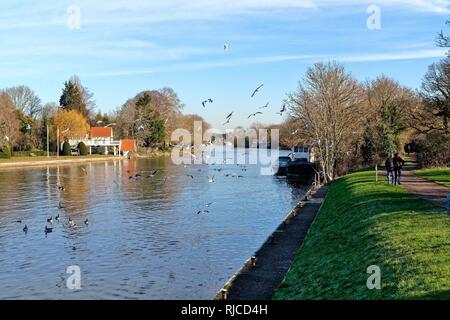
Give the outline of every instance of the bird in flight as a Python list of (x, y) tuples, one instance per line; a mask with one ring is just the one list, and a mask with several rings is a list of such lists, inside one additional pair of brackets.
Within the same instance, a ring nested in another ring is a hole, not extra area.
[(282, 117), (283, 114), (286, 110), (286, 105), (285, 104), (281, 107), (283, 108), (280, 110), (281, 111), (276, 114), (280, 114)]
[(207, 210), (201, 210), (203, 211), (199, 211), (198, 210), (197, 215), (203, 214), (206, 214), (211, 213)]
[(194, 176), (192, 175), (187, 175), (187, 177), (191, 177), (189, 178), (194, 179)]
[(262, 109), (270, 107), (269, 106), (269, 101), (267, 104), (259, 108)]
[(213, 103), (213, 101), (210, 97), (209, 99), (203, 101), (202, 104), (203, 108), (206, 108), (206, 105), (209, 103)]
[(208, 182), (210, 183), (214, 183), (215, 180), (215, 176), (208, 176)]
[(155, 177), (158, 171), (159, 170), (155, 170), (151, 172), (150, 173), (148, 176), (148, 178), (152, 178)]
[(254, 90), (251, 96), (253, 98), (258, 91), (259, 93), (259, 90), (265, 85), (263, 84), (262, 84)]
[(233, 116), (234, 112), (234, 111), (230, 113), (226, 118), (227, 119), (229, 119)]
[(224, 44), (224, 52), (226, 52), (227, 51), (229, 47), (228, 44)]
[(255, 116), (259, 114), (262, 114), (262, 112), (255, 112), (257, 113), (250, 114), (248, 117), (248, 119)]

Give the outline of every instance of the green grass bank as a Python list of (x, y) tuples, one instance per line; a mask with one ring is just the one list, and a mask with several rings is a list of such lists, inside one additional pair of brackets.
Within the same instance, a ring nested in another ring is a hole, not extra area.
[[(410, 194), (402, 188), (389, 185), (384, 180), (376, 183), (374, 172), (358, 172), (339, 179), (332, 184), (326, 200), (296, 256), (292, 265), (284, 280), (274, 295), (274, 299), (450, 299), (450, 219), (445, 210), (439, 208)], [(381, 290), (369, 290), (366, 285), (368, 277), (367, 268), (374, 264), (381, 268)]]
[(425, 179), (427, 179), (440, 184), (450, 187), (450, 168), (440, 168), (436, 169), (432, 169), (416, 170), (415, 173), (419, 176)]

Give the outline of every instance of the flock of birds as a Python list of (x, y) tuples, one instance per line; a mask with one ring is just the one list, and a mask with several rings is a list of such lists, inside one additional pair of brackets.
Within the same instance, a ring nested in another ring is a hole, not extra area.
[[(141, 179), (152, 179), (156, 177), (161, 170), (153, 170), (151, 171), (141, 171), (131, 175), (131, 171), (126, 171), (129, 175), (127, 180), (133, 181), (137, 181)], [(206, 176), (206, 180), (209, 183), (216, 183), (216, 175), (222, 174), (223, 177), (230, 177), (235, 179), (239, 179), (244, 178), (244, 176), (235, 172), (231, 173), (225, 173), (223, 167), (211, 169), (217, 173), (215, 174)], [(210, 213), (209, 209), (202, 209), (195, 212), (197, 215)], [(239, 171), (244, 172), (248, 170), (246, 166), (242, 164), (237, 165)], [(193, 174), (187, 174), (183, 175), (193, 181), (196, 178)], [(166, 175), (161, 183), (164, 185), (170, 177)], [(205, 207), (208, 208), (212, 206), (213, 202), (205, 203)], [(216, 166), (216, 163), (211, 163), (204, 162), (203, 164), (212, 166)], [(202, 172), (202, 169), (198, 169), (197, 172)], [(113, 181), (117, 185), (119, 185), (117, 181)], [(223, 160), (224, 165), (227, 160)], [(184, 168), (188, 167), (184, 164)], [(246, 153), (242, 154), (246, 156)], [(193, 157), (195, 155), (191, 154)]]
[[(251, 95), (251, 98), (254, 98), (257, 93), (263, 88), (264, 84), (261, 84), (255, 89)], [(223, 127), (224, 126), (230, 123), (231, 119), (234, 114), (233, 110), (225, 119), (225, 123), (223, 123)], [(215, 101), (214, 100), (210, 98), (208, 99), (203, 101), (202, 104), (203, 108), (206, 108), (207, 104), (211, 104)], [(286, 109), (286, 104), (283, 104), (281, 110), (275, 114), (279, 114), (281, 117), (286, 112), (287, 108)], [(261, 111), (257, 111), (255, 112), (250, 114), (247, 118), (248, 119), (263, 114), (263, 112)], [(267, 104), (259, 108), (259, 110), (265, 109), (269, 107), (269, 101)]]
[[(70, 229), (75, 229), (79, 227), (77, 223), (69, 217), (67, 219), (63, 219), (58, 212), (58, 214), (55, 217), (51, 216), (46, 219), (46, 224), (44, 228), (44, 232), (46, 237), (49, 233), (52, 233), (54, 228), (54, 223), (64, 222), (63, 220), (67, 220), (65, 222)], [(28, 233), (29, 229), (28, 225), (22, 220), (17, 220), (16, 223), (25, 224), (22, 230), (26, 234)], [(57, 185), (57, 190), (61, 193), (66, 191), (66, 188), (62, 185)], [(59, 200), (58, 206), (58, 210), (61, 211), (66, 208)], [(88, 173), (86, 169), (80, 166), (80, 169), (84, 175), (87, 175)], [(89, 225), (89, 220), (87, 217), (83, 222), (84, 225), (87, 226)]]
[[(254, 98), (256, 94), (260, 92), (260, 90), (264, 87), (263, 83), (253, 90), (253, 91), (250, 98)], [(208, 104), (211, 104), (215, 101), (211, 98), (209, 98), (201, 102), (203, 108), (206, 108)], [(225, 119), (226, 120), (223, 124), (223, 127), (224, 126), (230, 123), (232, 115), (234, 114), (234, 111), (228, 115)], [(264, 113), (260, 111), (256, 111), (256, 112), (250, 114), (247, 118), (248, 119), (262, 114)], [(281, 109), (280, 111), (276, 113), (282, 116), (286, 111), (286, 104), (283, 104)], [(229, 46), (228, 44), (224, 44), (224, 52), (228, 51), (229, 50)], [(269, 106), (269, 101), (267, 104), (259, 108), (259, 110), (268, 108)]]
[[(53, 232), (53, 224), (61, 221), (60, 213), (53, 218), (53, 216), (47, 217), (47, 223), (44, 228), (45, 235)], [(264, 83), (254, 89), (250, 97), (253, 98), (259, 93), (264, 86)], [(204, 109), (209, 104), (213, 104), (214, 101), (211, 97), (201, 102)], [(76, 228), (79, 226), (69, 217), (66, 222), (70, 228)], [(153, 179), (158, 174), (159, 170), (154, 170), (149, 172), (146, 178)], [(233, 173), (227, 173), (222, 176), (231, 177), (238, 179), (242, 178), (244, 176)], [(235, 112), (233, 111), (227, 115), (225, 119), (226, 121), (223, 125), (229, 124)], [(137, 173), (134, 175), (129, 176), (129, 180), (137, 180), (143, 176), (143, 173)], [(260, 111), (256, 111), (248, 116), (248, 119), (264, 113)], [(197, 215), (210, 213), (210, 211), (206, 209), (196, 211)], [(285, 103), (277, 114), (283, 115), (286, 110), (286, 106)], [(215, 175), (207, 177), (209, 183), (214, 183), (216, 176)], [(59, 185), (57, 187), (59, 192), (64, 192), (66, 187)], [(22, 230), (25, 234), (30, 230), (26, 223)], [(58, 210), (62, 210), (65, 208), (60, 201), (58, 205)], [(267, 104), (259, 108), (260, 110), (269, 108), (269, 101)], [(85, 168), (80, 167), (80, 170), (86, 175), (88, 174)], [(87, 227), (89, 224), (89, 220), (85, 219), (83, 223)], [(226, 43), (224, 46), (224, 51), (228, 51), (229, 47)], [(215, 168), (214, 171), (220, 172), (224, 169), (220, 168)], [(186, 174), (190, 179), (194, 179), (193, 174)], [(208, 208), (214, 203), (207, 203), (204, 207)], [(191, 155), (195, 160), (196, 156), (191, 152)], [(242, 171), (248, 170), (243, 165)], [(19, 220), (16, 222), (22, 224), (23, 220)], [(163, 184), (167, 181), (167, 177), (164, 178)], [(113, 182), (118, 185), (117, 181)], [(227, 163), (225, 159), (223, 163)], [(139, 128), (141, 131), (143, 128)], [(211, 164), (215, 166), (215, 163)]]

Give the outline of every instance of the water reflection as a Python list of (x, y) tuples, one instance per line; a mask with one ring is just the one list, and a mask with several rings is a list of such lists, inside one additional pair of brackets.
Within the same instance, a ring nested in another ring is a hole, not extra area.
[[(103, 299), (209, 299), (232, 274), (242, 266), (243, 261), (253, 254), (301, 197), (304, 191), (304, 185), (288, 184), (285, 179), (271, 176), (261, 176), (259, 166), (212, 165), (174, 166), (169, 157), (131, 161), (114, 161), (81, 165), (1, 170), (0, 175), (0, 298)], [(65, 284), (67, 277), (66, 268), (71, 265), (79, 265), (82, 273), (81, 291), (69, 291)], [(61, 221), (53, 223), (53, 232), (45, 236), (44, 231), (47, 217), (60, 214)], [(146, 178), (150, 170), (159, 170), (155, 178)], [(196, 214), (210, 203), (207, 214)], [(21, 231), (25, 223), (30, 227), (27, 235)], [(68, 224), (69, 217), (78, 225), (75, 229)], [(215, 183), (210, 183), (207, 177), (215, 175)], [(90, 222), (88, 226), (82, 222), (88, 218)], [(129, 178), (141, 173), (141, 178)], [(64, 191), (58, 190), (58, 186), (64, 186)], [(60, 202), (64, 209), (57, 208)], [(232, 174), (244, 177), (235, 178)]]

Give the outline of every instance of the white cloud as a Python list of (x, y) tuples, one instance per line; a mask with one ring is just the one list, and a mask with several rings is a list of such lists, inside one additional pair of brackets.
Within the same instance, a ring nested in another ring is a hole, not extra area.
[(443, 58), (449, 50), (443, 49), (431, 49), (429, 50), (403, 51), (398, 52), (384, 53), (357, 54), (353, 55), (331, 55), (327, 54), (311, 55), (280, 55), (242, 58), (230, 60), (180, 64), (155, 68), (144, 70), (115, 70), (83, 74), (83, 76), (90, 77), (104, 77), (127, 76), (150, 74), (165, 72), (173, 72), (191, 70), (207, 69), (229, 67), (236, 67), (248, 65), (282, 62), (293, 61), (306, 61), (310, 63), (321, 61), (329, 61), (334, 60), (346, 63), (357, 62), (374, 62), (404, 60), (412, 60), (430, 58)]
[[(149, 1), (139, 0), (79, 0), (75, 2), (82, 9), (82, 25), (87, 26), (125, 26), (130, 27), (142, 24), (155, 24), (172, 21), (214, 20), (229, 16), (244, 14), (251, 15), (251, 14), (270, 13), (274, 10), (284, 10), (288, 15), (292, 9), (305, 10), (326, 10), (330, 12), (335, 8), (344, 8), (351, 7), (364, 8), (373, 3), (384, 8), (393, 8), (397, 10), (426, 12), (438, 14), (450, 14), (450, 0), (444, 0), (188, 0), (167, 0), (161, 1), (153, 0)], [(40, 0), (38, 6), (33, 0), (22, 0), (14, 1), (10, 0), (0, 2), (0, 30), (23, 28), (48, 27), (65, 25), (67, 7), (72, 4), (72, 1), (60, 1), (56, 3), (52, 0)]]

